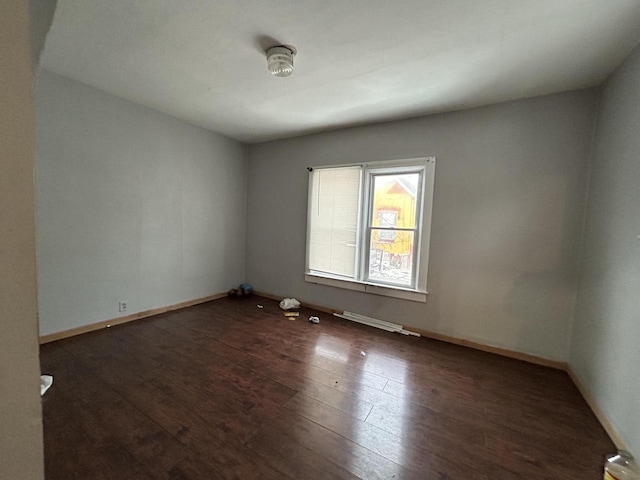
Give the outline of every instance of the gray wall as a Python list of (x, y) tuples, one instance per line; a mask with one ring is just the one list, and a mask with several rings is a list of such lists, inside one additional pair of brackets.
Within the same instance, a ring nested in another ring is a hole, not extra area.
[(0, 478), (37, 480), (44, 478), (41, 403), (39, 393), (40, 372), (37, 336), (37, 317), (33, 161), (35, 146), (34, 118), (31, 64), (29, 42), (29, 15), (27, 2), (0, 2), (0, 252), (0, 323), (2, 330), (0, 337)]
[(638, 372), (640, 365), (640, 86), (640, 46), (606, 82), (600, 102), (592, 162), (588, 204), (588, 212), (584, 239), (582, 267), (570, 360), (571, 366), (616, 429), (634, 453), (640, 456), (640, 383)]
[(54, 16), (57, 4), (57, 0), (29, 0), (30, 20), (30, 33), (31, 55), (32, 69), (34, 73), (37, 71), (42, 52), (44, 48), (47, 35), (50, 29)]
[(243, 280), (246, 216), (247, 147), (235, 141), (43, 70), (38, 78), (36, 103), (37, 123), (37, 250), (39, 279), (40, 333), (47, 334), (121, 316), (117, 308), (120, 300), (128, 301), (128, 314), (173, 304), (225, 291)]
[[(577, 274), (577, 247), (580, 238), (596, 92), (588, 90), (506, 103), (481, 108), (409, 120), (343, 130), (254, 145), (250, 149), (248, 225), (247, 236), (247, 277), (256, 289), (441, 333), (558, 360), (566, 360), (574, 308)], [(425, 155), (437, 155), (437, 160), (428, 283), (429, 298), (425, 304), (305, 283), (304, 278), (307, 189), (307, 166), (417, 157)]]

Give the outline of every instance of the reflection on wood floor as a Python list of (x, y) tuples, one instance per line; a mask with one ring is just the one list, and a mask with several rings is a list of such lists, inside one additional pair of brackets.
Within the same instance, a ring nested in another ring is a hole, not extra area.
[[(359, 479), (602, 479), (603, 456), (616, 449), (564, 372), (428, 339), (400, 336), (304, 309), (295, 321), (284, 318), (275, 301), (254, 297), (250, 299), (224, 299), (41, 346), (42, 372), (54, 375), (55, 383), (43, 398), (46, 479)], [(318, 326), (305, 321), (311, 313), (321, 317)]]

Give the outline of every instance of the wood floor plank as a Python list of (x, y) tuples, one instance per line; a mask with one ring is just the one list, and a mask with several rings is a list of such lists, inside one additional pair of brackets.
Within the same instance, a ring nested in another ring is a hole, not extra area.
[[(214, 480), (219, 480), (225, 478), (199, 459), (192, 456), (190, 451), (139, 409), (112, 388), (110, 383), (96, 370), (69, 355), (64, 363), (60, 357), (57, 364), (53, 361), (48, 365), (55, 373), (57, 387), (55, 393), (63, 397), (58, 404), (75, 405), (74, 411), (79, 414), (84, 424), (91, 425), (91, 432), (102, 432), (110, 437), (109, 447), (121, 446), (154, 478), (172, 478), (180, 469), (179, 465), (187, 462), (192, 465), (194, 471), (201, 471), (201, 476), (192, 478), (208, 478)], [(109, 478), (127, 478), (124, 472)], [(113, 466), (119, 466), (123, 464), (112, 461)], [(82, 372), (81, 376), (73, 375), (78, 371)], [(68, 478), (82, 478), (70, 476)]]
[(333, 463), (342, 467), (361, 479), (377, 480), (394, 478), (411, 479), (424, 479), (422, 473), (415, 472), (396, 463), (316, 423), (296, 414), (292, 414), (272, 419), (273, 424), (289, 432), (290, 437), (305, 447), (318, 453)]
[[(115, 436), (105, 431), (100, 423), (78, 402), (52, 391), (48, 398), (44, 402), (43, 426), (46, 431), (55, 431), (56, 435), (45, 435), (44, 442), (45, 454), (45, 473), (47, 479), (60, 480), (87, 479), (152, 478)], [(60, 447), (65, 444), (67, 448)]]
[[(97, 366), (97, 376), (120, 395), (136, 407), (143, 409), (150, 418), (191, 450), (195, 455), (214, 467), (228, 479), (286, 478), (282, 473), (254, 461), (253, 455), (238, 438), (242, 429), (248, 426), (250, 430), (246, 435), (253, 434), (255, 429), (250, 416), (239, 411), (225, 408), (231, 406), (230, 402), (223, 403), (202, 402), (199, 391), (186, 388), (186, 384), (180, 383), (177, 388), (169, 383), (170, 377), (165, 377), (167, 382), (156, 386), (129, 370), (110, 365)], [(202, 462), (196, 463), (187, 463), (186, 456), (173, 463), (169, 471), (177, 474), (186, 475), (186, 468), (182, 464), (190, 464), (193, 471), (206, 469)], [(192, 474), (186, 478), (201, 478)], [(210, 479), (219, 478), (211, 474)]]
[[(140, 384), (143, 378), (150, 377), (148, 384), (159, 391), (166, 400), (176, 400), (190, 409), (210, 418), (211, 427), (235, 434), (236, 439), (240, 440), (254, 433), (253, 418), (258, 417), (265, 402), (268, 406), (268, 398), (258, 404), (233, 387), (221, 384), (217, 378), (213, 377), (183, 356), (174, 355), (166, 366), (162, 366), (156, 374), (152, 375), (140, 370), (136, 364), (128, 367), (117, 363), (95, 365), (104, 380), (115, 390), (124, 394), (136, 394), (135, 388), (145, 389), (147, 385)], [(277, 404), (283, 403), (291, 396), (287, 393)], [(273, 384), (279, 389), (286, 389), (283, 385)], [(123, 391), (128, 386), (134, 387)], [(144, 402), (139, 406), (144, 409)]]
[(162, 395), (160, 391), (148, 384), (146, 384), (128, 392), (129, 399), (137, 405), (146, 405), (150, 417), (186, 445), (197, 455), (213, 466), (228, 479), (262, 479), (289, 478), (286, 474), (256, 459), (254, 453), (238, 440), (233, 422), (226, 418), (224, 422), (211, 418), (211, 414), (190, 408), (175, 400), (169, 395)]
[[(317, 400), (302, 394), (298, 394), (287, 403), (287, 408), (308, 419), (398, 464), (418, 472), (422, 472), (426, 478), (440, 478), (444, 477), (478, 479), (488, 479), (488, 476), (480, 471), (483, 465), (474, 464), (472, 469), (463, 469), (464, 464), (474, 460), (467, 453), (464, 458), (446, 458), (437, 454), (431, 449), (425, 449), (417, 442), (410, 438), (401, 438), (371, 424), (351, 417)], [(447, 453), (454, 457), (458, 452), (452, 451)]]
[[(360, 478), (354, 475), (347, 470), (335, 464), (317, 452), (305, 447), (300, 443), (292, 439), (289, 430), (284, 430), (272, 424), (268, 424), (247, 441), (247, 446), (256, 452), (264, 462), (272, 465), (292, 478), (299, 480), (331, 480), (335, 479), (356, 480)], [(290, 460), (295, 457), (295, 462)]]
[[(286, 320), (275, 301), (259, 298), (245, 300), (223, 299), (41, 346), (42, 370), (55, 376), (54, 385), (43, 398), (46, 474), (48, 479), (256, 479), (479, 479), (530, 479), (599, 480), (603, 456), (616, 449), (564, 372), (428, 339), (402, 337), (303, 308), (297, 321)], [(305, 316), (319, 314), (322, 323), (310, 325)]]

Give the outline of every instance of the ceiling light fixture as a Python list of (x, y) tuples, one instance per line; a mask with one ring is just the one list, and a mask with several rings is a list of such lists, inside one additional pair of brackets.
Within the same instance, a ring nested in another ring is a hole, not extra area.
[(290, 76), (293, 72), (294, 67), (293, 64), (293, 59), (297, 52), (294, 46), (274, 46), (267, 50), (267, 60), (269, 72), (275, 76), (280, 77), (285, 77)]

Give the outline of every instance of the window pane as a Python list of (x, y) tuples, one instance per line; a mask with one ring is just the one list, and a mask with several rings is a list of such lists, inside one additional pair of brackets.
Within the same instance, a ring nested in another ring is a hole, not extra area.
[[(410, 287), (412, 283), (412, 276), (414, 232), (410, 231), (391, 231), (379, 230), (374, 228), (371, 233), (371, 237), (368, 280)], [(393, 239), (389, 240), (387, 236), (393, 233)]]
[(355, 273), (359, 194), (361, 167), (356, 167), (319, 169), (312, 171), (312, 181), (309, 217), (310, 224), (309, 253), (309, 269), (353, 278)]
[(420, 173), (399, 173), (397, 174), (377, 175), (373, 177), (373, 208), (371, 218), (371, 226), (380, 227), (416, 228), (416, 201), (420, 177)]
[[(377, 210), (377, 220), (380, 227), (391, 228), (396, 227), (397, 224), (398, 212), (393, 210)], [(389, 231), (382, 230), (378, 231), (378, 241), (388, 241), (392, 242), (396, 239), (395, 231)]]

